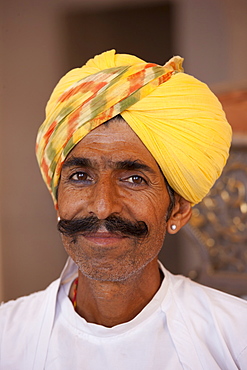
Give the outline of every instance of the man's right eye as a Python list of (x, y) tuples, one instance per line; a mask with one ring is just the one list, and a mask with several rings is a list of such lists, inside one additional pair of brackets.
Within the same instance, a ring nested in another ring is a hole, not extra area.
[(91, 182), (92, 180), (92, 179), (87, 173), (83, 172), (77, 172), (73, 174), (70, 177), (71, 180), (78, 182)]

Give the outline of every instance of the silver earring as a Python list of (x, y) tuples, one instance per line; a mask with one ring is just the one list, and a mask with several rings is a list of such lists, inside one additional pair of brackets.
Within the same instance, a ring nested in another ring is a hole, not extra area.
[(58, 222), (62, 219), (58, 216), (57, 219)]
[(175, 224), (172, 224), (171, 227), (172, 230), (175, 231), (177, 227)]

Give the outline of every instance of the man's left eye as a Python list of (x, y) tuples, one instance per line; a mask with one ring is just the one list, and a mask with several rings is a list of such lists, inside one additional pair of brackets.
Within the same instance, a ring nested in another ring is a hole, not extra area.
[(126, 181), (131, 183), (134, 184), (138, 185), (139, 184), (143, 184), (147, 182), (140, 176), (136, 175), (132, 176), (130, 176), (130, 177), (126, 179)]

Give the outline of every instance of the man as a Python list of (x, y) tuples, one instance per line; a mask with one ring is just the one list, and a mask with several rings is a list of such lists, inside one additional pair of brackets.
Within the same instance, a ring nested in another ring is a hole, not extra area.
[(44, 291), (2, 305), (0, 312), (1, 356), (1, 369), (216, 369), (244, 369), (247, 365), (247, 303), (242, 300), (200, 285), (180, 276), (173, 276), (159, 263), (157, 257), (167, 232), (173, 234), (180, 230), (188, 221), (191, 215), (191, 206), (203, 198), (220, 175), (227, 158), (232, 133), (219, 102), (206, 85), (182, 72), (180, 57), (174, 57), (163, 67), (145, 62), (134, 56), (117, 54), (112, 50), (97, 56), (81, 68), (70, 71), (56, 86), (47, 105), (45, 121), (41, 127), (37, 139), (37, 156), (43, 177), (53, 198), (58, 216), (58, 227), (69, 258), (61, 277)]

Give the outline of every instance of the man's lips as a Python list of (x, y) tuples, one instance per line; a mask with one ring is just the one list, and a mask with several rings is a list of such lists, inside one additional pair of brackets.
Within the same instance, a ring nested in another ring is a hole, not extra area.
[(97, 232), (83, 235), (85, 239), (95, 244), (106, 245), (114, 244), (121, 241), (122, 239), (126, 238), (126, 236), (118, 235), (114, 233), (106, 232), (101, 232), (99, 231)]

